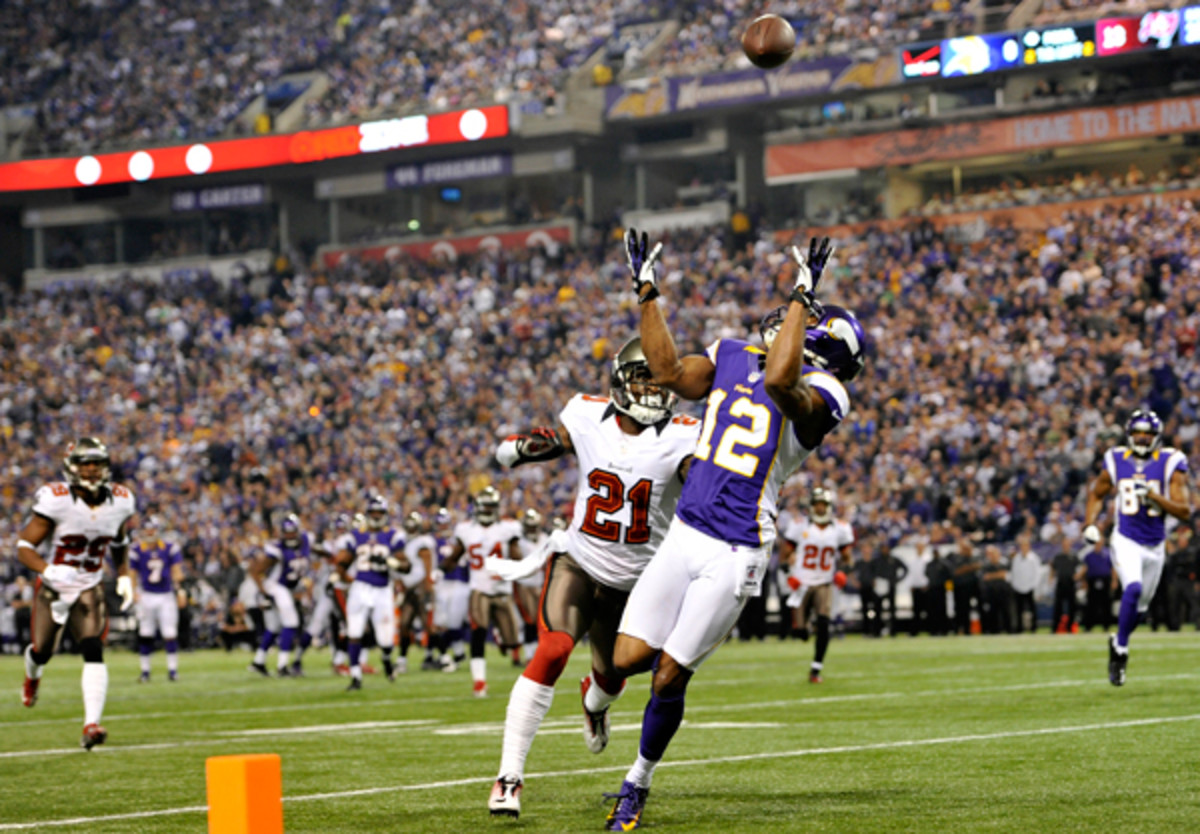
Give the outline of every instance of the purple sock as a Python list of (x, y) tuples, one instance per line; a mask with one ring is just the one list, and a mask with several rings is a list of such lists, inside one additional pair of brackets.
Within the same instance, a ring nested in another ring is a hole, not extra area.
[(353, 641), (349, 643), (348, 652), (351, 667), (359, 665), (361, 653), (361, 643)]
[(260, 641), (260, 648), (264, 651), (268, 650), (273, 644), (276, 636), (274, 632), (264, 631)]
[(302, 650), (308, 648), (311, 644), (313, 639), (311, 634), (307, 631), (301, 632), (300, 641), (300, 646)]
[(150, 656), (152, 652), (152, 641), (141, 641), (138, 648), (140, 656)]
[(1138, 618), (1138, 605), (1142, 589), (1141, 582), (1133, 582), (1123, 590), (1119, 610), (1117, 640), (1118, 646), (1127, 647), (1130, 636), (1137, 624)]
[(177, 653), (178, 649), (178, 640), (166, 640), (165, 643), (165, 649), (167, 653)]
[(680, 725), (684, 711), (684, 694), (669, 698), (661, 697), (653, 693), (645, 709), (640, 744), (640, 753), (643, 758), (656, 762), (661, 760), (667, 747)]
[(288, 652), (292, 650), (295, 640), (296, 629), (287, 627), (284, 627), (280, 636), (279, 647), (281, 651)]

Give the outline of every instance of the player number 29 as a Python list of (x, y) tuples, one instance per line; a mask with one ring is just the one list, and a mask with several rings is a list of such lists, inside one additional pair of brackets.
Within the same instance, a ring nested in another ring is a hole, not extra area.
[(771, 423), (771, 413), (767, 406), (755, 402), (744, 396), (738, 398), (729, 405), (728, 414), (733, 417), (750, 418), (750, 427), (739, 424), (733, 424), (726, 427), (713, 454), (712, 437), (718, 421), (717, 416), (728, 395), (723, 389), (713, 389), (709, 396), (704, 422), (704, 429), (696, 448), (695, 457), (704, 460), (711, 459), (715, 465), (748, 478), (753, 477), (760, 462), (759, 456), (748, 452), (738, 453), (734, 451), (735, 445), (753, 449), (761, 448), (768, 441)]

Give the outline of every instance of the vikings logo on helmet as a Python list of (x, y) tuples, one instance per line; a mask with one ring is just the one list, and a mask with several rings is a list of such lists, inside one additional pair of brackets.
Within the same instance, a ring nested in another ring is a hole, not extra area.
[[(1163, 424), (1158, 415), (1152, 410), (1139, 408), (1134, 411), (1127, 422), (1125, 428), (1129, 447), (1138, 457), (1148, 457), (1160, 447), (1162, 440)], [(1133, 438), (1135, 434), (1152, 434), (1152, 439), (1147, 443), (1139, 443)]]
[(281, 521), (280, 528), (281, 537), (285, 545), (289, 547), (294, 547), (298, 546), (301, 540), (301, 535), (300, 522), (298, 517), (295, 513), (290, 513)]
[(452, 529), (454, 524), (454, 517), (448, 508), (440, 507), (434, 515), (433, 526), (440, 536), (444, 537), (448, 535)]
[(476, 520), (485, 526), (495, 522), (499, 519), (500, 494), (493, 486), (487, 486), (475, 498)]
[(352, 519), (349, 514), (343, 512), (335, 515), (331, 523), (332, 529), (340, 533), (350, 531), (352, 527)]
[(404, 521), (404, 529), (410, 535), (415, 535), (421, 532), (424, 527), (425, 521), (423, 515), (419, 512), (414, 510), (407, 514)]
[(640, 337), (635, 337), (624, 344), (614, 359), (610, 378), (611, 398), (614, 406), (621, 412), (643, 425), (653, 425), (670, 416), (677, 402), (676, 395), (655, 383), (643, 351)]
[[(866, 340), (862, 326), (851, 311), (836, 305), (825, 305), (821, 316), (815, 324), (807, 329), (804, 348), (804, 360), (808, 364), (829, 372), (843, 382), (850, 382), (865, 368), (864, 352)], [(787, 304), (769, 311), (759, 322), (759, 331), (765, 346), (769, 350), (782, 324), (787, 312)]]
[(380, 495), (374, 495), (369, 498), (366, 506), (365, 513), (368, 528), (374, 530), (382, 530), (386, 525), (388, 520), (389, 510), (387, 499)]
[[(109, 484), (111, 476), (111, 459), (106, 445), (96, 437), (84, 437), (70, 444), (63, 462), (66, 479), (73, 486), (95, 493)], [(91, 463), (100, 464), (100, 473), (96, 478), (85, 479), (80, 472), (80, 467)]]

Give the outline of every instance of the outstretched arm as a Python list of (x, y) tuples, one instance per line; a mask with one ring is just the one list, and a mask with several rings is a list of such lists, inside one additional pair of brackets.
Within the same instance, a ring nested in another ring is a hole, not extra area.
[(657, 383), (686, 399), (693, 400), (703, 399), (710, 392), (715, 373), (715, 366), (707, 356), (691, 355), (680, 357), (659, 305), (654, 303), (660, 294), (657, 284), (657, 261), (662, 248), (661, 242), (651, 250), (645, 233), (638, 235), (635, 229), (630, 228), (625, 237), (626, 254), (640, 309), (639, 331), (648, 366)]
[(555, 459), (574, 450), (570, 435), (562, 425), (558, 423), (557, 428), (543, 427), (534, 428), (528, 434), (516, 434), (508, 436), (498, 446), (495, 453), (496, 460), (505, 467), (515, 467), (526, 463), (547, 461)]

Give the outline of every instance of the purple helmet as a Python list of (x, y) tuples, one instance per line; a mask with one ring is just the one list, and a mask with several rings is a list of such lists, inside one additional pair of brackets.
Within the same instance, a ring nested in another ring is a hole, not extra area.
[(282, 540), (290, 546), (294, 546), (300, 541), (301, 535), (300, 522), (298, 516), (293, 513), (289, 513), (282, 521), (280, 525), (280, 531)]
[[(1134, 411), (1125, 425), (1125, 430), (1130, 449), (1139, 457), (1148, 457), (1160, 447), (1162, 440), (1163, 424), (1158, 415), (1152, 410), (1139, 408)], [(1154, 436), (1149, 444), (1139, 444), (1134, 441), (1133, 436), (1134, 432), (1143, 433), (1150, 433)]]
[(844, 383), (855, 379), (865, 366), (864, 352), (866, 341), (865, 333), (860, 323), (851, 311), (836, 305), (825, 305), (823, 314), (817, 323), (807, 330), (804, 348), (804, 359), (806, 363), (829, 372)]

